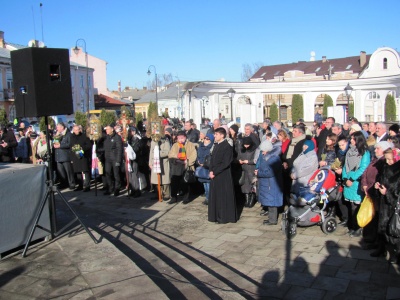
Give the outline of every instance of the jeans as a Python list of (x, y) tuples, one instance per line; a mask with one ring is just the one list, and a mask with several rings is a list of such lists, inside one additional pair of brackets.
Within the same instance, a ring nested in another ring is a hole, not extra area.
[(207, 201), (209, 198), (210, 184), (211, 183), (203, 183), (204, 188), (205, 192), (205, 197)]

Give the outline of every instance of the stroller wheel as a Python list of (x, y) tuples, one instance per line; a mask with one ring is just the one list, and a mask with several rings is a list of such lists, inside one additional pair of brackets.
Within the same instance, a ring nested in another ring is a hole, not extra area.
[(290, 239), (296, 236), (297, 232), (297, 224), (294, 222), (289, 222), (288, 229), (287, 237)]
[(321, 227), (323, 232), (326, 234), (330, 234), (334, 232), (337, 228), (337, 222), (335, 218), (333, 217), (329, 217), (327, 218), (326, 218), (324, 222), (323, 222)]

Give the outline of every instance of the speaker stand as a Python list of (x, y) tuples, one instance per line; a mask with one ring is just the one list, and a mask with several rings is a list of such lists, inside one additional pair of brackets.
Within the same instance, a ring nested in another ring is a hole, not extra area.
[[(46, 192), (40, 203), (39, 208), (35, 217), (35, 220), (30, 232), (29, 236), (25, 244), (24, 251), (23, 249), (22, 257), (26, 257), (26, 253), (28, 248), (30, 244), (36, 228), (39, 228), (51, 234), (52, 238), (56, 237), (76, 221), (78, 220), (79, 222), (94, 242), (96, 245), (98, 242), (91, 232), (88, 229), (78, 216), (65, 197), (61, 193), (57, 186), (55, 186), (52, 179), (53, 177), (52, 162), (49, 138), (48, 116), (45, 116), (46, 135), (47, 149), (49, 158), (47, 172), (48, 179), (46, 182), (47, 188)], [(57, 193), (71, 212), (72, 212), (75, 218), (58, 231), (56, 231), (56, 217), (55, 202), (54, 193)], [(38, 224), (44, 208), (47, 201), (49, 201), (49, 205), (51, 217), (51, 224), (50, 229), (45, 228)]]

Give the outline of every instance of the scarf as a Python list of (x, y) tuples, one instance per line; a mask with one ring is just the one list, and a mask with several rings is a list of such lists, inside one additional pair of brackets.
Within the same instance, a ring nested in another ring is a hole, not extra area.
[(303, 133), (302, 135), (296, 138), (294, 138), (292, 139), (290, 144), (288, 148), (288, 153), (287, 151), (286, 159), (290, 159), (292, 157), (294, 150), (295, 145), (300, 141), (304, 139), (305, 139), (305, 135)]
[(349, 144), (348, 142), (346, 149), (344, 150), (342, 150), (339, 148), (338, 152), (340, 156), (345, 156), (349, 148)]
[(186, 153), (185, 145), (178, 142), (178, 159), (185, 161), (186, 161), (187, 158)]
[(361, 159), (362, 158), (357, 149), (354, 145), (350, 145), (349, 149), (346, 154), (345, 164), (347, 173), (351, 171), (354, 171), (358, 169)]

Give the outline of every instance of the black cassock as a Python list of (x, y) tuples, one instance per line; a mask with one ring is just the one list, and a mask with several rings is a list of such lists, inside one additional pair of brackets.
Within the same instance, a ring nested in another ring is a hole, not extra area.
[(226, 140), (214, 145), (211, 157), (209, 170), (212, 171), (215, 176), (211, 181), (210, 186), (210, 192), (208, 208), (208, 219), (210, 222), (227, 223), (233, 223), (237, 222), (237, 215), (236, 202), (231, 172), (231, 164), (233, 157), (233, 149)]

